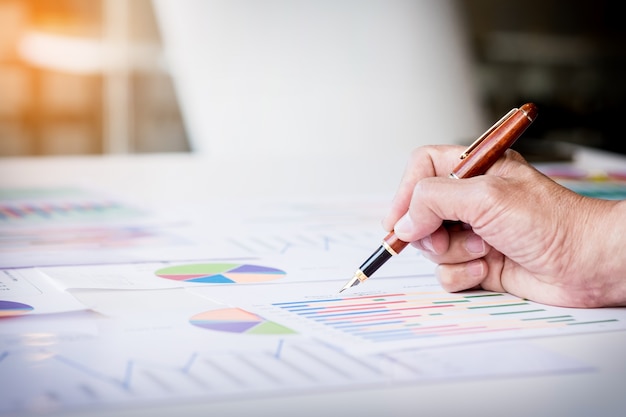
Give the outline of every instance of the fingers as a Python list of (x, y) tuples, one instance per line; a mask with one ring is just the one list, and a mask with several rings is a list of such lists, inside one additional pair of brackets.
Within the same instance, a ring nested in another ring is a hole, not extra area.
[(443, 289), (449, 292), (456, 292), (480, 287), (488, 272), (488, 265), (484, 259), (480, 258), (468, 262), (455, 264), (441, 264), (436, 269), (436, 275)]
[(472, 179), (459, 180), (446, 178), (424, 178), (414, 188), (408, 210), (398, 221), (393, 228), (396, 234), (402, 241), (413, 242), (429, 235), (439, 228), (444, 220), (460, 221), (474, 225), (476, 220), (496, 213), (490, 213), (492, 208), (485, 196), (497, 197), (493, 193), (507, 192), (504, 186), (502, 190), (486, 190), (490, 185), (484, 184), (485, 181), (476, 181)]
[[(412, 153), (408, 164), (392, 202), (388, 213), (381, 223), (386, 231), (394, 230), (396, 224), (406, 214), (414, 200), (415, 189), (422, 180), (433, 177), (443, 177), (447, 178), (459, 162), (459, 155), (466, 149), (460, 146), (426, 146), (415, 149)], [(505, 152), (504, 156), (489, 169), (487, 173), (498, 176), (517, 175), (512, 172), (522, 167), (527, 167), (527, 163), (519, 153), (510, 149)], [(403, 219), (406, 223), (409, 219)], [(408, 224), (408, 230), (412, 225)]]
[[(389, 210), (382, 223), (385, 230), (390, 231), (394, 229), (394, 225), (408, 210), (415, 187), (421, 179), (432, 177), (447, 177), (459, 163), (459, 158), (465, 149), (464, 146), (426, 146), (415, 149), (412, 153)], [(526, 165), (524, 158), (518, 153), (509, 149), (499, 161), (487, 171), (495, 175), (506, 175), (510, 169), (518, 165)], [(514, 161), (518, 164), (510, 164)]]
[(436, 276), (444, 289), (451, 292), (456, 292), (470, 289), (479, 288), (490, 291), (499, 292), (508, 292), (502, 284), (503, 276), (503, 263), (505, 259), (503, 255), (494, 250), (488, 253), (485, 257), (471, 260), (467, 262), (463, 262), (451, 264), (440, 264), (436, 269)]
[(423, 178), (439, 176), (448, 176), (459, 160), (459, 156), (463, 151), (464, 148), (460, 146), (426, 146), (415, 149), (412, 153), (391, 205), (389, 212), (382, 222), (385, 230), (391, 231), (396, 223), (408, 210), (415, 185)]
[(451, 232), (443, 226), (434, 233), (416, 242), (414, 245), (424, 251), (424, 256), (436, 263), (441, 264), (456, 263), (465, 262), (485, 256), (489, 251), (491, 247), (479, 236), (471, 230), (463, 230)]
[(489, 270), (486, 261), (483, 257), (488, 254), (491, 248), (482, 238), (470, 230), (462, 230), (458, 228), (452, 232), (441, 226), (436, 232), (414, 243), (415, 246), (423, 250), (424, 256), (438, 264), (436, 271), (437, 276), (443, 288), (448, 291), (455, 292), (477, 287), (487, 278)]

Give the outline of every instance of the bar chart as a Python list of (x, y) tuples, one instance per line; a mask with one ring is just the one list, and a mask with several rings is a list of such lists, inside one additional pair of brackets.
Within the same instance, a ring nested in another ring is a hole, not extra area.
[(276, 311), (275, 321), (281, 318), (291, 326), (305, 326), (323, 333), (331, 333), (346, 341), (382, 346), (402, 344), (418, 346), (461, 343), (468, 341), (514, 338), (616, 329), (624, 326), (623, 312), (614, 309), (581, 310), (542, 305), (507, 294), (482, 291), (474, 291), (458, 293), (447, 293), (435, 284), (416, 291), (398, 292), (323, 298), (313, 297), (289, 301), (274, 302), (264, 307), (257, 305), (259, 312)]

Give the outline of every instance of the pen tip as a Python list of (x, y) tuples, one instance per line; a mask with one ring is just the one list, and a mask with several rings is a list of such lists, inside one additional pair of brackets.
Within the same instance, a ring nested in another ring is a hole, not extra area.
[(350, 279), (341, 289), (339, 292), (340, 293), (347, 289), (355, 286), (359, 284), (360, 282), (359, 278), (358, 280), (358, 275), (356, 275)]

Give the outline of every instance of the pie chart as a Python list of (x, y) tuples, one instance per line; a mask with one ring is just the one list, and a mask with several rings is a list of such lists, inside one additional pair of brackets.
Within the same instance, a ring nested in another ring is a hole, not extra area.
[(0, 317), (6, 317), (17, 316), (22, 315), (28, 313), (33, 310), (33, 307), (29, 305), (17, 302), (9, 301), (4, 301), (0, 300)]
[(182, 281), (200, 283), (228, 284), (237, 283), (257, 283), (274, 280), (284, 277), (286, 273), (279, 269), (258, 265), (230, 263), (199, 263), (166, 267), (158, 270), (154, 273), (161, 278)]
[(189, 320), (192, 325), (206, 329), (211, 330), (234, 333), (240, 333), (256, 335), (274, 335), (295, 334), (296, 332), (286, 327), (274, 322), (266, 320), (260, 316), (239, 308), (228, 308), (224, 309), (212, 310), (193, 315)]

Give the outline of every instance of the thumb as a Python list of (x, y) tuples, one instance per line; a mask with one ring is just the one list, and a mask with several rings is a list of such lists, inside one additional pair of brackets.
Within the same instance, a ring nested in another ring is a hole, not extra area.
[(498, 216), (498, 206), (499, 196), (506, 194), (506, 186), (502, 178), (493, 176), (482, 176), (466, 179), (455, 179), (439, 177), (424, 178), (415, 185), (407, 213), (399, 219), (394, 226), (394, 230), (398, 238), (404, 241), (413, 242), (431, 234), (440, 227), (444, 220), (459, 221), (469, 224), (474, 228), (480, 224), (488, 224), (493, 217)]

